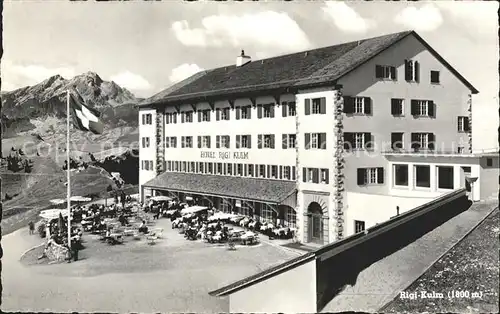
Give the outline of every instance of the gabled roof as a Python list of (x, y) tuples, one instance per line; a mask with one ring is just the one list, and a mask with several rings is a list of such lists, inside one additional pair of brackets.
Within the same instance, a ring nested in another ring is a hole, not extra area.
[(231, 97), (244, 94), (285, 89), (296, 89), (331, 84), (342, 77), (409, 35), (413, 35), (438, 59), (474, 93), (479, 92), (414, 31), (406, 31), (397, 33), (310, 50), (251, 62), (239, 67), (231, 65), (200, 72), (142, 102), (139, 106), (173, 103)]
[(201, 174), (189, 173), (166, 172), (142, 185), (146, 187), (182, 192), (216, 196), (230, 197), (250, 201), (264, 202), (276, 204), (279, 204), (292, 194), (296, 189), (296, 183), (292, 181), (288, 181), (264, 179)]

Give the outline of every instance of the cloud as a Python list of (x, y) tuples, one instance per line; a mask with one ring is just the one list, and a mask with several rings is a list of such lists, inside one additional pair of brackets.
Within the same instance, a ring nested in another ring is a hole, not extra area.
[(359, 33), (363, 33), (367, 31), (367, 30), (376, 26), (376, 24), (373, 20), (364, 18), (359, 15), (354, 9), (343, 2), (331, 1), (325, 3), (325, 4), (322, 8), (323, 11), (327, 16), (340, 30), (348, 32)]
[(48, 78), (57, 74), (61, 75), (65, 78), (72, 78), (75, 74), (75, 70), (70, 67), (61, 67), (51, 68), (36, 64), (17, 64), (7, 60), (3, 60), (1, 65), (2, 73), (2, 90), (11, 90), (29, 85), (35, 85)]
[(436, 1), (435, 5), (447, 13), (459, 23), (475, 33), (487, 32), (493, 34), (496, 38), (497, 34), (498, 22), (498, 11), (499, 5), (497, 1)]
[(179, 41), (185, 46), (204, 47), (220, 47), (228, 45), (234, 47), (243, 49), (248, 46), (252, 47), (256, 45), (270, 49), (285, 51), (292, 51), (308, 49), (311, 45), (307, 36), (296, 22), (286, 13), (281, 13), (270, 11), (266, 11), (252, 14), (246, 14), (238, 16), (222, 15), (214, 15), (206, 17), (202, 19), (200, 28), (192, 28), (186, 20), (177, 21), (172, 24), (172, 30)]
[(412, 6), (407, 7), (397, 14), (394, 19), (395, 23), (403, 25), (417, 31), (431, 31), (436, 29), (443, 23), (443, 19), (440, 11), (438, 7), (433, 4), (427, 4), (419, 8)]
[(148, 90), (152, 88), (151, 84), (147, 80), (141, 76), (130, 72), (126, 71), (120, 73), (116, 75), (111, 76), (110, 79), (115, 82), (119, 85), (128, 89), (133, 90)]
[(205, 69), (201, 68), (196, 64), (191, 64), (185, 63), (175, 68), (171, 71), (171, 75), (169, 77), (170, 81), (174, 83), (181, 81)]

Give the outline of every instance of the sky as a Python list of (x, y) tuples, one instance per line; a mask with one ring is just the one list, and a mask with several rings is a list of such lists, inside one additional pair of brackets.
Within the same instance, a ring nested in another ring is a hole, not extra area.
[(498, 22), (496, 1), (371, 2), (359, 1), (299, 1), (235, 2), (219, 3), (204, 1), (192, 2), (170, 1), (156, 2), (133, 1), (127, 2), (66, 2), (39, 0), (6, 0), (4, 4), (3, 23), (2, 92), (35, 84), (55, 74), (68, 78), (89, 71), (97, 72), (104, 80), (112, 80), (131, 91), (139, 97), (148, 97), (201, 70), (235, 63), (236, 57), (243, 48), (253, 60), (407, 30), (415, 30), (439, 53), (481, 92), (473, 98), (475, 107), (474, 122), (482, 121), (474, 135), (484, 142), (484, 149), (498, 146), (496, 130), (498, 123)]

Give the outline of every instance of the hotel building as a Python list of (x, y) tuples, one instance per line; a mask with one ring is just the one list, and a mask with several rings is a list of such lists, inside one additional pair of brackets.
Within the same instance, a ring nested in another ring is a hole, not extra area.
[(472, 150), (472, 95), (479, 92), (415, 32), (409, 31), (255, 61), (242, 52), (235, 64), (200, 72), (144, 101), (139, 105), (140, 167), (140, 193), (143, 200), (147, 195), (160, 194), (186, 200), (193, 199), (221, 210), (242, 213), (263, 221), (271, 221), (296, 228), (296, 239), (301, 242), (330, 243), (395, 216), (397, 210), (380, 208), (368, 202), (365, 206), (357, 202), (361, 196), (433, 198), (457, 188), (467, 187), (475, 200), (498, 193), (498, 155), (474, 154)]

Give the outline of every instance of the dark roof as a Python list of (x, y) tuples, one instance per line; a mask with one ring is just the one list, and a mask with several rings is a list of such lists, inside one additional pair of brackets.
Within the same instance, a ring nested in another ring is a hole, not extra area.
[(272, 180), (266, 179), (236, 177), (188, 173), (166, 172), (142, 185), (152, 188), (166, 189), (171, 191), (175, 191), (225, 197), (232, 197), (244, 200), (253, 201), (267, 202), (279, 204), (292, 194), (296, 189), (296, 183), (291, 181)]
[(165, 104), (171, 103), (231, 96), (290, 88), (300, 88), (317, 86), (334, 83), (334, 82), (407, 36), (412, 34), (474, 93), (479, 92), (417, 34), (413, 31), (406, 31), (397, 33), (306, 51), (260, 60), (253, 61), (240, 67), (231, 65), (200, 72), (142, 102), (139, 106), (144, 106), (161, 103)]

